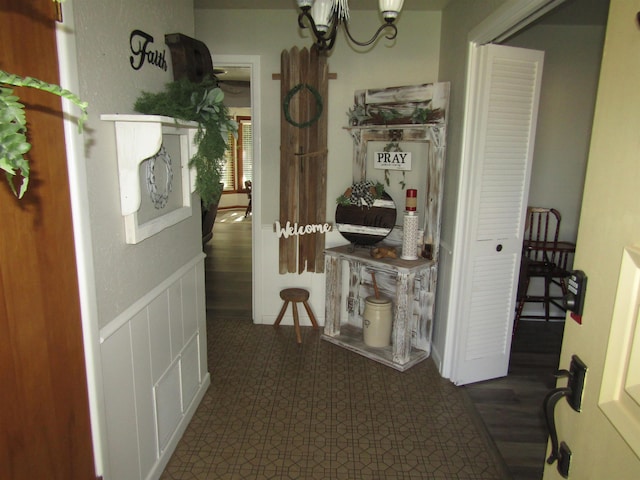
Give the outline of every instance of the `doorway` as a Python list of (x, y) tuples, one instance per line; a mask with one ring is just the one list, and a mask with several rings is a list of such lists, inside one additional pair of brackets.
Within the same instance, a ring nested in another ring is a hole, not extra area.
[[(258, 282), (261, 277), (260, 268), (256, 253), (260, 246), (261, 207), (260, 202), (261, 155), (260, 144), (261, 127), (260, 116), (260, 60), (259, 56), (243, 55), (213, 55), (214, 70), (219, 78), (221, 88), (225, 94), (225, 105), (232, 109), (238, 109), (238, 118), (250, 116), (252, 166), (250, 174), (251, 186), (251, 211), (247, 212), (248, 193), (242, 176), (242, 185), (238, 185), (240, 192), (235, 194), (242, 198), (244, 208), (241, 215), (247, 214), (246, 220), (250, 222), (251, 262), (251, 318), (255, 319), (261, 301), (258, 287)], [(235, 205), (236, 201), (231, 199), (231, 206)], [(225, 205), (224, 200), (221, 206), (223, 212)]]
[[(600, 0), (591, 4), (594, 9), (590, 16), (580, 15), (583, 5), (573, 1), (563, 4), (520, 32), (500, 43), (509, 46), (545, 51), (545, 59), (531, 178), (527, 205), (554, 208), (562, 214), (559, 240), (575, 243), (577, 235), (587, 161), (608, 9), (608, 0)], [(553, 353), (559, 356), (563, 330), (564, 320), (558, 320), (550, 325), (535, 319), (526, 318), (527, 314), (540, 316), (543, 312), (543, 303), (527, 303), (523, 312), (525, 316), (515, 328), (512, 351), (535, 353)], [(543, 292), (542, 279), (533, 279), (529, 289), (530, 294), (537, 295)], [(562, 310), (555, 308), (550, 315), (565, 316)], [(561, 294), (559, 287), (553, 294)]]
[[(513, 263), (502, 271), (499, 278), (507, 278), (511, 291), (501, 290), (501, 295), (494, 291), (490, 305), (500, 313), (493, 317), (492, 324), (501, 337), (491, 341), (497, 346), (481, 357), (488, 368), (483, 368), (478, 361), (469, 362), (468, 338), (470, 330), (479, 326), (484, 317), (475, 312), (469, 310), (468, 302), (475, 284), (465, 272), (479, 260), (471, 257), (469, 249), (473, 241), (472, 220), (477, 217), (478, 204), (469, 204), (472, 193), (481, 191), (483, 179), (478, 176), (483, 171), (478, 167), (474, 168), (476, 155), (473, 144), (478, 137), (479, 124), (473, 120), (484, 111), (481, 103), (478, 79), (481, 57), (480, 52), (487, 49), (483, 45), (513, 37), (515, 32), (534, 22), (542, 16), (541, 11), (546, 9), (546, 14), (561, 2), (550, 2), (546, 0), (539, 0), (520, 5), (506, 6), (488, 17), (468, 34), (468, 68), (465, 124), (462, 143), (464, 148), (462, 156), (461, 171), (466, 172), (460, 178), (458, 204), (454, 236), (451, 278), (452, 291), (448, 303), (447, 321), (442, 368), (443, 375), (458, 384), (468, 383), (506, 375), (508, 370), (509, 352), (514, 311), (518, 268), (528, 191), (521, 190), (517, 200), (522, 212), (520, 223), (516, 227), (516, 235), (520, 237), (519, 249), (513, 251)], [(504, 46), (500, 48), (522, 51), (523, 55), (527, 49)], [(529, 146), (533, 145), (535, 138), (531, 136), (527, 141)], [(533, 157), (529, 157), (528, 169), (533, 163)], [(503, 296), (508, 295), (511, 306)], [(498, 267), (492, 264), (493, 271)]]

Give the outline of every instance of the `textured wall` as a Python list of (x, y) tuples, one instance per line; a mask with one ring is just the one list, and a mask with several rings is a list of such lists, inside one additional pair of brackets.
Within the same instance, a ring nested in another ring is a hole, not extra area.
[[(115, 113), (133, 113), (133, 103), (143, 90), (156, 91), (173, 79), (169, 51), (164, 42), (164, 34), (179, 32), (193, 36), (193, 0), (138, 0), (134, 2), (123, 0), (84, 0), (74, 2), (79, 80), (81, 97), (89, 102), (89, 117), (84, 134), (87, 176), (90, 201), (91, 230), (96, 275), (95, 279), (100, 327), (104, 326), (135, 301), (191, 259), (200, 251), (199, 232), (199, 206), (196, 205), (192, 217), (136, 245), (125, 244), (123, 221), (120, 208), (114, 129), (112, 122), (104, 122), (99, 119), (100, 114)], [(136, 28), (154, 36), (153, 50), (166, 51), (167, 71), (146, 62), (139, 70), (134, 70), (130, 63), (130, 33)]]

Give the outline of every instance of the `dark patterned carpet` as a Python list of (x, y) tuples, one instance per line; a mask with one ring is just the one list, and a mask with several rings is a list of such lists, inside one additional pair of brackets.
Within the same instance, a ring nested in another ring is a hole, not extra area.
[(303, 345), (296, 345), (293, 327), (272, 328), (243, 321), (210, 318), (208, 323), (209, 362), (212, 384), (162, 477), (166, 479), (389, 479), (477, 480), (507, 478), (503, 462), (465, 393), (440, 376), (430, 359), (403, 373), (321, 340), (318, 331), (303, 327)]

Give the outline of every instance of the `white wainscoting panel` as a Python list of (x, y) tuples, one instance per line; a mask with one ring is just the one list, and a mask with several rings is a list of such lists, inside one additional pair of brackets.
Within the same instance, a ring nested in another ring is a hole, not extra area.
[(181, 356), (180, 367), (182, 392), (183, 410), (187, 408), (195, 396), (199, 387), (200, 383), (199, 346), (199, 335), (197, 332), (187, 344)]
[[(130, 323), (131, 345), (138, 345), (137, 349), (132, 349), (131, 354), (133, 359), (134, 377), (134, 385), (138, 438), (156, 438), (156, 420), (155, 409), (148, 407), (154, 404), (154, 398), (153, 391), (146, 387), (152, 380), (152, 368), (150, 344), (148, 340), (149, 336), (149, 320), (148, 311), (143, 310), (137, 315), (133, 317)], [(148, 471), (155, 464), (157, 457), (157, 442), (139, 442), (139, 454), (140, 472)]]
[(156, 409), (159, 448), (161, 453), (165, 450), (172, 434), (176, 429), (182, 414), (181, 390), (180, 379), (180, 362), (176, 361), (161, 379), (154, 388)]
[[(109, 456), (109, 471), (112, 479), (140, 478), (138, 436), (135, 422), (136, 416), (135, 391), (133, 361), (131, 350), (131, 332), (128, 324), (125, 328), (121, 328), (116, 331), (101, 346), (103, 373), (103, 381), (105, 396), (105, 411), (107, 431), (107, 445)], [(139, 314), (146, 317), (146, 311)]]
[(207, 367), (205, 290), (204, 283), (204, 255), (199, 255), (135, 303), (101, 330), (101, 350), (104, 384), (104, 398), (108, 442), (109, 480), (132, 479), (158, 479), (161, 474), (210, 383)]
[(146, 309), (149, 317), (149, 326), (147, 334), (149, 338), (151, 347), (151, 361), (154, 383), (158, 382), (163, 374), (167, 371), (173, 360), (172, 356), (170, 338), (170, 325), (168, 297), (168, 291), (164, 290), (160, 295), (153, 299)]

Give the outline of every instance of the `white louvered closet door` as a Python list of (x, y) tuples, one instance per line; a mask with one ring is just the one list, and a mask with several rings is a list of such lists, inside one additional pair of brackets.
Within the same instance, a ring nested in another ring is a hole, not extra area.
[(478, 47), (477, 76), (478, 86), (474, 109), (475, 115), (474, 132), (471, 138), (472, 163), (468, 218), (469, 232), (467, 258), (462, 288), (464, 292), (453, 381), (457, 384), (465, 384), (506, 375), (508, 369), (517, 285), (533, 152), (544, 52), (496, 45), (486, 45)]

